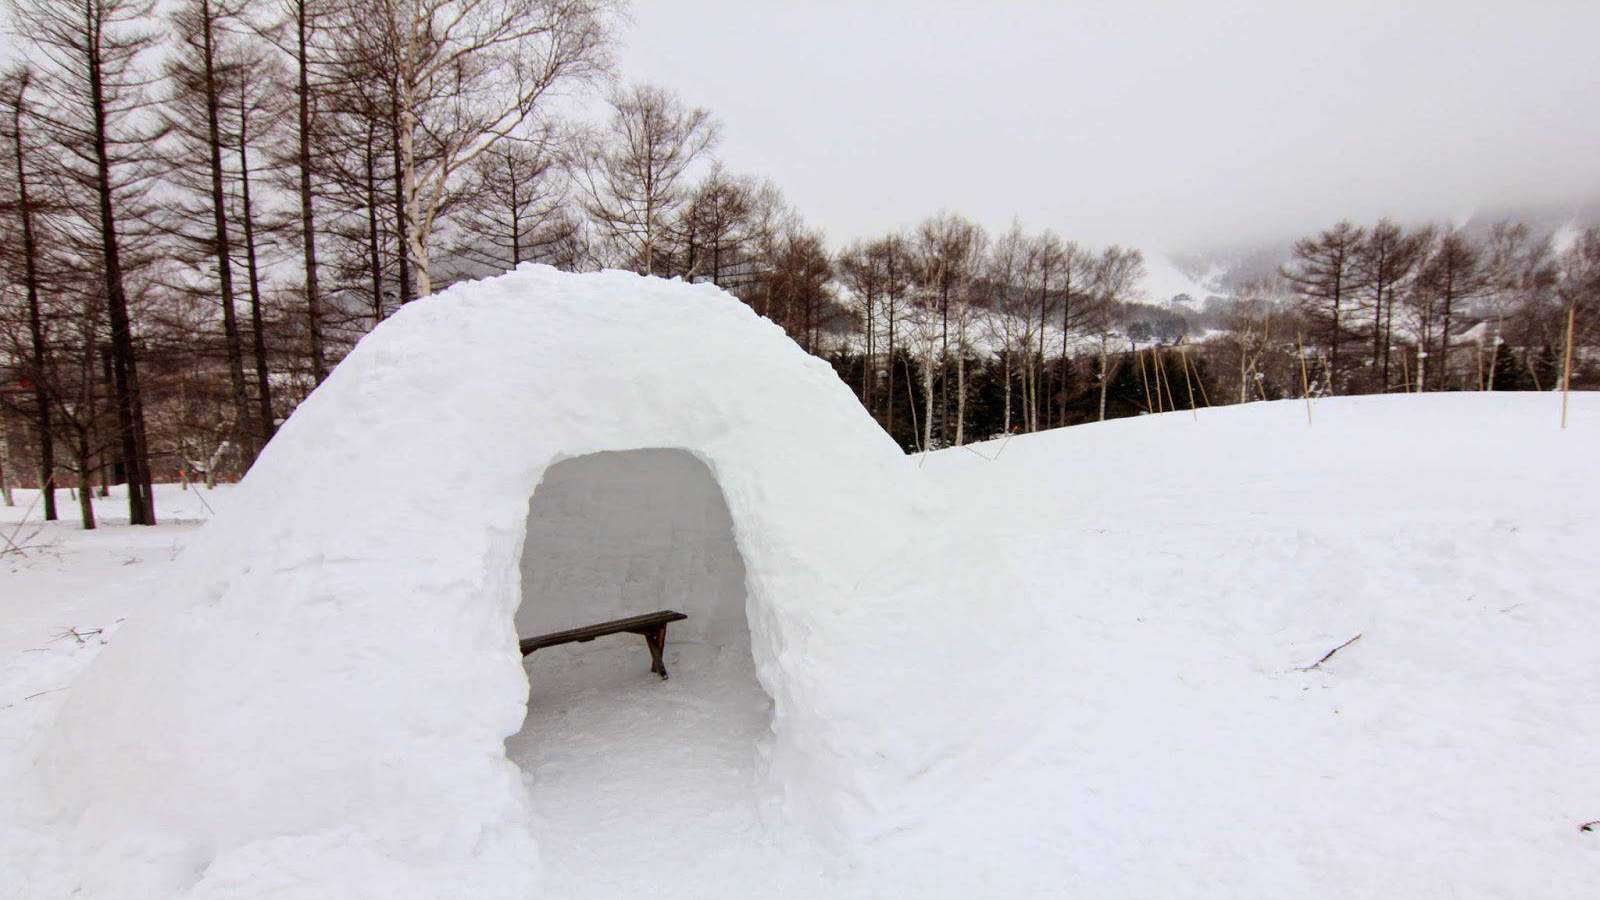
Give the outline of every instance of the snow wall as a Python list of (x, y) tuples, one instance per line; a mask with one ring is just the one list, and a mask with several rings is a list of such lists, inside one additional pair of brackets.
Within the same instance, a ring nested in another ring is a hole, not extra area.
[[(766, 756), (776, 828), (853, 840), (882, 825), (898, 786), (927, 768), (944, 728), (911, 708), (885, 708), (902, 672), (880, 655), (885, 642), (909, 641), (911, 616), (893, 614), (875, 575), (913, 528), (912, 467), (828, 366), (720, 289), (612, 272), (578, 276), (527, 265), (500, 278), (460, 285), (406, 307), (366, 338), (288, 420), (239, 489), (237, 500), (194, 539), (145, 612), (126, 623), (78, 683), (38, 752), (28, 826), (42, 838), (22, 883), (39, 895), (117, 896), (524, 897), (539, 887), (538, 853), (526, 823), (538, 802), (503, 749), (524, 720), (528, 684), (515, 641), (524, 543), (535, 486), (564, 465), (606, 465), (605, 451), (684, 450), (666, 465), (703, 464), (723, 496), (744, 574), (742, 589), (758, 677), (775, 704)], [(927, 734), (886, 737), (897, 721)]]

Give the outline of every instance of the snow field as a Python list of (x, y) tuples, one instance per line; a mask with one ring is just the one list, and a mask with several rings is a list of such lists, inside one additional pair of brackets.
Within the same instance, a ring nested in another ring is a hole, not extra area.
[[(60, 534), (61, 549), (5, 573), (28, 601), (0, 607), (0, 769), (20, 786), (0, 801), (0, 863), (22, 896), (528, 897), (705, 896), (1474, 897), (1585, 896), (1600, 857), (1600, 840), (1577, 825), (1600, 816), (1600, 774), (1590, 763), (1599, 723), (1600, 608), (1594, 602), (1600, 397), (1578, 395), (1565, 433), (1552, 394), (1341, 398), (1317, 401), (1311, 426), (1298, 400), (1122, 420), (902, 459), (830, 373), (718, 292), (612, 274), (574, 278), (532, 268), (411, 306), (367, 341), (294, 417), (210, 527)], [(514, 621), (677, 606), (704, 603), (669, 633), (669, 683), (649, 677), (642, 641), (629, 635), (537, 652), (518, 668)], [(28, 654), (66, 626), (120, 619), (109, 641)], [(633, 359), (637, 367), (596, 379), (585, 358)], [(671, 379), (657, 357), (700, 347)], [(420, 461), (438, 480), (407, 478)]]

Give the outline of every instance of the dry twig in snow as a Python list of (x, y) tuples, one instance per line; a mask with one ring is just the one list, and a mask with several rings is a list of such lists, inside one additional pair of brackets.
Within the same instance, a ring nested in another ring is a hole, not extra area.
[(1357, 641), (1362, 637), (1362, 633), (1357, 633), (1356, 635), (1339, 645), (1330, 650), (1315, 663), (1305, 667), (1301, 667), (1296, 671), (1310, 671), (1315, 670), (1341, 650)]

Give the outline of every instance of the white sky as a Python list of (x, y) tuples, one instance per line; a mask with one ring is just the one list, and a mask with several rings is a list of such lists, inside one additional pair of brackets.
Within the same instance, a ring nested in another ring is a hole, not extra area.
[(636, 0), (619, 62), (626, 78), (663, 84), (713, 111), (725, 125), (721, 155), (732, 169), (768, 175), (836, 242), (913, 222), (940, 207), (962, 211), (997, 229), (1018, 216), (1028, 228), (1051, 226), (1070, 238), (1176, 249), (1245, 240), (1328, 225), (1340, 217), (1457, 218), (1483, 206), (1507, 203), (1572, 206), (1600, 191), (1600, 0), (1416, 0), (1412, 2), (1227, 0), (1091, 2), (769, 2), (762, 0)]

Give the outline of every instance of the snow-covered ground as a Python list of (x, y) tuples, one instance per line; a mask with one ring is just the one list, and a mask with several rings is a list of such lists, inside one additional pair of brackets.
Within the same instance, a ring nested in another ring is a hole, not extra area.
[(80, 529), (77, 502), (67, 490), (58, 492), (60, 521), (43, 523), (37, 491), (15, 490), (16, 506), (0, 508), (0, 544), (17, 544), (18, 551), (0, 555), (0, 783), (10, 783), (24, 742), (55, 711), (74, 675), (92, 659), (126, 617), (139, 614), (139, 590), (176, 558), (190, 535), (228, 501), (232, 486), (184, 491), (175, 485), (157, 485), (158, 516), (163, 524), (156, 528), (129, 527), (124, 489), (112, 488), (110, 496), (93, 500), (100, 527), (88, 533)]
[[(670, 682), (644, 676), (644, 652), (631, 637), (541, 651), (525, 661), (531, 685), (527, 722), (506, 744), (530, 792), (545, 895), (574, 898), (623, 896), (1542, 897), (1589, 897), (1600, 873), (1600, 834), (1579, 827), (1600, 817), (1600, 700), (1593, 683), (1600, 666), (1600, 453), (1600, 395), (1574, 396), (1571, 428), (1558, 430), (1555, 396), (1459, 394), (1318, 400), (1311, 426), (1298, 400), (1108, 422), (911, 458), (930, 509), (951, 511), (918, 539), (946, 563), (937, 611), (971, 600), (960, 646), (927, 645), (922, 656), (885, 655), (866, 694), (898, 698), (882, 711), (886, 736), (907, 734), (906, 718), (960, 731), (878, 816), (890, 824), (845, 845), (815, 842), (774, 807), (761, 753), (772, 712), (744, 654), (684, 640), (669, 643)], [(173, 526), (76, 532), (69, 521), (43, 528), (25, 556), (0, 560), (0, 784), (26, 765), (25, 746), (121, 619), (140, 614), (138, 585), (168, 564), (226, 492), (162, 491), (159, 510)], [(867, 623), (889, 633), (949, 633), (904, 622)], [(17, 522), (30, 498), (25, 491), (0, 522)]]

